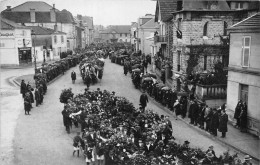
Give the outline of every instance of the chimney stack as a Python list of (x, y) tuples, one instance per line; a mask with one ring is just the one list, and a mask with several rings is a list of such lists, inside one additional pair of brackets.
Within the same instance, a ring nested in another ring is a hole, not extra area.
[(53, 4), (53, 9), (55, 9), (55, 4)]
[[(55, 8), (53, 8), (51, 9), (50, 10), (50, 21), (52, 22), (56, 22), (56, 15)], [(53, 6), (55, 7), (55, 5)]]
[(7, 11), (11, 11), (11, 6), (7, 6)]
[(30, 16), (31, 22), (36, 22), (35, 19), (36, 21), (35, 16), (35, 9), (30, 9)]

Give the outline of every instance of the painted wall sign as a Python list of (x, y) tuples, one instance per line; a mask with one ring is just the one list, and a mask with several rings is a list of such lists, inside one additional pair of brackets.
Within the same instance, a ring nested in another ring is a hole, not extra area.
[(14, 38), (14, 32), (0, 32), (0, 38)]

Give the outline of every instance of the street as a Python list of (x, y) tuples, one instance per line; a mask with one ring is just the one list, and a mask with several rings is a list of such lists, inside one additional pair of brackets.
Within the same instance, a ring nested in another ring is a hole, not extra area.
[[(72, 138), (76, 135), (77, 129), (73, 127), (71, 134), (67, 134), (63, 125), (61, 112), (63, 109), (63, 104), (59, 102), (59, 97), (62, 90), (71, 87), (74, 94), (82, 93), (86, 87), (83, 83), (79, 73), (78, 65), (68, 71), (64, 75), (48, 86), (48, 91), (45, 97), (42, 105), (33, 108), (30, 116), (24, 114), (22, 100), (18, 87), (14, 89), (9, 85), (15, 93), (13, 95), (2, 97), (1, 102), (1, 120), (6, 120), (6, 122), (0, 121), (4, 124), (1, 129), (1, 134), (5, 135), (4, 144), (10, 146), (1, 146), (1, 152), (3, 152), (2, 147), (9, 148), (5, 151), (11, 152), (6, 157), (4, 164), (28, 165), (47, 164), (49, 165), (54, 164), (84, 164), (83, 154), (80, 158), (72, 156), (73, 147), (72, 146)], [(109, 59), (105, 60), (104, 75), (102, 81), (94, 85), (91, 85), (90, 90), (94, 90), (98, 88), (116, 92), (116, 95), (127, 97), (133, 104), (138, 108), (139, 102), (140, 91), (135, 89), (133, 84), (132, 84), (130, 75), (124, 76), (122, 66), (111, 63)], [(200, 134), (195, 130), (189, 127), (183, 122), (172, 117), (170, 117), (173, 128), (173, 135), (176, 139), (176, 141), (182, 144), (186, 140), (190, 141), (192, 147), (198, 147), (206, 150), (208, 146), (213, 145), (217, 156), (218, 156), (229, 149), (227, 147), (215, 141), (214, 138), (209, 138)], [(147, 108), (164, 115), (169, 115), (150, 100)], [(77, 74), (77, 79), (75, 84), (71, 83), (70, 73), (73, 69)], [(9, 84), (5, 84), (5, 88), (7, 88)], [(244, 156), (239, 154), (240, 159)], [(7, 76), (3, 78), (9, 78)]]

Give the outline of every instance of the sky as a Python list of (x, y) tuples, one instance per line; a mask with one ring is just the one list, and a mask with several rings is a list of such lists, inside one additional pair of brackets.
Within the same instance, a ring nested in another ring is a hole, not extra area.
[[(138, 18), (147, 14), (155, 14), (156, 2), (155, 0), (41, 0), (51, 5), (55, 3), (55, 7), (59, 10), (65, 9), (71, 12), (75, 16), (78, 14), (92, 16), (94, 21), (94, 25), (105, 25), (103, 26), (112, 25), (129, 25), (133, 22), (136, 22)], [(29, 0), (0, 0), (0, 11), (6, 9), (6, 6), (11, 6), (12, 8), (25, 2)], [(31, 0), (29, 1), (35, 1)]]

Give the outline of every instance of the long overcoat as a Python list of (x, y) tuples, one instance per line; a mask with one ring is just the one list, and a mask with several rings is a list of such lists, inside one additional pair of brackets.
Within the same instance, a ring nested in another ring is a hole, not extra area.
[(210, 125), (212, 130), (217, 129), (219, 126), (219, 116), (218, 112), (213, 112), (213, 116), (212, 114)]
[(23, 82), (21, 82), (20, 88), (20, 92), (21, 94), (25, 94), (27, 90), (27, 87), (25, 83)]
[(76, 73), (74, 72), (71, 73), (71, 78), (72, 80), (76, 80)]
[(219, 132), (227, 132), (228, 131), (227, 126), (228, 119), (228, 115), (226, 113), (224, 114), (219, 116), (219, 127), (218, 128)]

